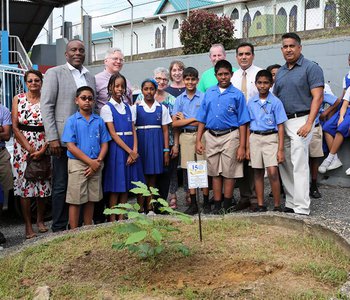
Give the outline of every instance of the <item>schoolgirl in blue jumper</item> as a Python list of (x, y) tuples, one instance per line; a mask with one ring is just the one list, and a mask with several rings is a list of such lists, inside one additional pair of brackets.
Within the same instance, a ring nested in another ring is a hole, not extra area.
[[(156, 183), (156, 175), (163, 173), (163, 166), (169, 166), (169, 131), (168, 126), (171, 122), (171, 118), (168, 109), (164, 105), (157, 102), (154, 98), (157, 88), (157, 83), (152, 79), (147, 79), (142, 82), (141, 89), (143, 96), (143, 100), (139, 103), (133, 106), (136, 114), (136, 124), (139, 147), (139, 151), (143, 165), (143, 169), (146, 181), (148, 187), (155, 187)], [(140, 199), (138, 200), (142, 210), (142, 206), (149, 214), (154, 214), (152, 207), (150, 203), (152, 197), (147, 197), (146, 204)]]
[[(144, 182), (142, 166), (138, 152), (138, 145), (136, 132), (134, 123), (135, 121), (135, 115), (133, 114), (129, 105), (123, 102), (123, 96), (125, 95), (127, 83), (123, 75), (117, 73), (112, 75), (107, 86), (110, 99), (102, 108), (100, 114), (105, 122), (112, 139), (109, 145), (109, 151), (106, 157), (104, 173), (104, 180), (103, 187), (105, 193), (109, 193), (109, 205), (112, 207), (120, 203), (126, 203), (128, 198), (128, 192), (133, 186), (132, 181), (139, 181)], [(116, 221), (116, 215), (111, 215), (110, 221)], [(123, 220), (123, 215), (118, 215), (119, 220)]]

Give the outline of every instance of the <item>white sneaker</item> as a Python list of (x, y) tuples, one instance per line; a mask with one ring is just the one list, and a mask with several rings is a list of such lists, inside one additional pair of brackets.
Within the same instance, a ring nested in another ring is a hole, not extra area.
[(345, 173), (346, 173), (346, 175), (350, 176), (350, 168), (348, 168)]
[(335, 159), (333, 159), (333, 160), (329, 166), (327, 167), (327, 171), (329, 170), (333, 170), (338, 168), (342, 166), (342, 162), (337, 158)]
[(326, 173), (327, 170), (331, 163), (331, 161), (326, 159), (325, 159), (319, 167), (318, 170), (318, 172), (323, 174)]
[(149, 211), (147, 214), (147, 216), (156, 216), (156, 213), (153, 211)]

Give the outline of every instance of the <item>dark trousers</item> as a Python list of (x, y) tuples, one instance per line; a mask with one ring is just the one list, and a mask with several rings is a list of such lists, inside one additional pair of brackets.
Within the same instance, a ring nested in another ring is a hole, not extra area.
[(52, 178), (52, 219), (53, 217), (52, 230), (53, 232), (62, 231), (67, 229), (68, 219), (68, 206), (66, 203), (66, 196), (68, 180), (68, 165), (67, 167), (68, 159), (66, 153), (67, 149), (63, 147), (61, 157), (53, 157), (52, 161), (53, 165)]
[(251, 204), (257, 204), (257, 200), (255, 191), (254, 178), (254, 170), (248, 165), (250, 161), (244, 160), (243, 165), (243, 177), (237, 179), (237, 183), (239, 187), (240, 193), (240, 198), (239, 202), (247, 202)]

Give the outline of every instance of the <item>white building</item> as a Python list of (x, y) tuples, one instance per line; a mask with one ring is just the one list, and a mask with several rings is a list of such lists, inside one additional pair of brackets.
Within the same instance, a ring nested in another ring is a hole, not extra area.
[[(333, 27), (337, 26), (336, 19), (336, 6), (334, 1), (326, 0), (274, 0), (256, 1), (248, 0), (244, 1), (240, 0), (231, 0), (218, 2), (199, 0), (162, 0), (159, 6), (152, 17), (133, 19), (133, 41), (131, 44), (131, 20), (106, 24), (101, 26), (113, 32), (113, 47), (120, 47), (126, 56), (131, 54), (131, 46), (133, 49), (132, 54), (137, 54), (151, 52), (159, 50), (181, 47), (179, 35), (179, 30), (181, 22), (187, 17), (188, 10), (204, 9), (220, 16), (224, 14), (229, 17), (235, 23), (235, 38), (245, 38), (259, 36), (270, 35), (274, 33), (281, 33)], [(188, 2), (191, 7), (186, 7)]]

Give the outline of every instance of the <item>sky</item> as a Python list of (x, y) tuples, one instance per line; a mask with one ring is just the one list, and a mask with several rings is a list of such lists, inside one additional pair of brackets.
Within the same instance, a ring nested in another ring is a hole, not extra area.
[[(127, 0), (82, 0), (83, 4), (84, 14), (90, 15), (92, 18), (92, 33), (99, 32), (107, 30), (100, 25), (120, 21), (131, 19), (131, 7)], [(152, 16), (159, 5), (161, 1), (159, 0), (129, 0), (134, 6), (134, 18), (145, 17)], [(65, 7), (65, 21), (69, 21), (72, 22), (73, 26), (72, 32), (73, 36), (81, 34), (80, 24), (81, 16), (81, 0), (80, 0)], [(53, 41), (61, 37), (61, 30), (63, 10), (62, 8), (55, 8), (53, 12)], [(40, 33), (34, 44), (42, 44), (47, 42), (47, 35), (48, 23), (46, 23), (43, 30)]]

